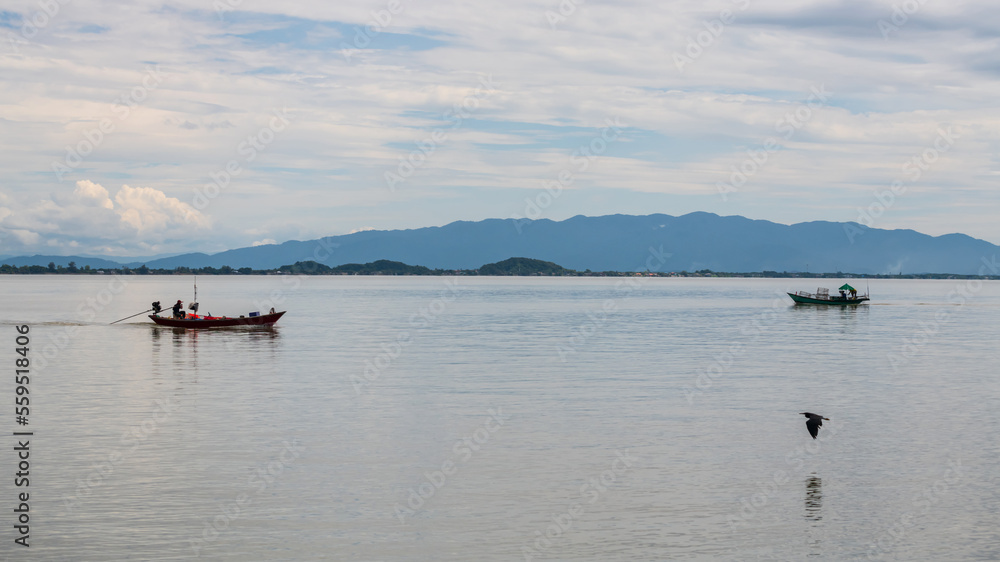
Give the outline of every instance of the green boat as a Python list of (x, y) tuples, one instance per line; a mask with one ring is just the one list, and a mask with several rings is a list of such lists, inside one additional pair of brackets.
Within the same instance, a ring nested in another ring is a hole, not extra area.
[(797, 304), (811, 304), (840, 306), (853, 305), (857, 305), (870, 300), (868, 295), (857, 296), (857, 290), (848, 284), (845, 284), (838, 289), (842, 295), (838, 296), (830, 296), (827, 288), (818, 288), (816, 293), (810, 293), (802, 291), (794, 293), (787, 293), (790, 298)]

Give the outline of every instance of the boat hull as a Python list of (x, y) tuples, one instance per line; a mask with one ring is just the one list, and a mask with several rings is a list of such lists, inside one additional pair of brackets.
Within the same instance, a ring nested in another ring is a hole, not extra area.
[(205, 328), (231, 327), (250, 326), (269, 326), (274, 324), (286, 311), (277, 312), (258, 316), (233, 318), (229, 317), (215, 317), (208, 319), (203, 318), (191, 319), (186, 318), (184, 319), (168, 317), (163, 317), (155, 315), (149, 315), (150, 319), (157, 324), (163, 326), (200, 329)]
[(838, 306), (857, 305), (869, 300), (868, 296), (862, 296), (855, 298), (848, 298), (832, 297), (823, 299), (800, 295), (795, 293), (787, 293), (790, 298), (797, 304), (808, 304), (825, 305)]

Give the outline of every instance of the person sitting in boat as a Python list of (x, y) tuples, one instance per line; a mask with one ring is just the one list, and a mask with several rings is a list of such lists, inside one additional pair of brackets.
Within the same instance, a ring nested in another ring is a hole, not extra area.
[(185, 318), (186, 314), (183, 308), (183, 304), (181, 300), (178, 300), (172, 308), (174, 318)]
[(843, 290), (839, 290), (841, 299), (845, 299), (846, 301), (846, 292)]

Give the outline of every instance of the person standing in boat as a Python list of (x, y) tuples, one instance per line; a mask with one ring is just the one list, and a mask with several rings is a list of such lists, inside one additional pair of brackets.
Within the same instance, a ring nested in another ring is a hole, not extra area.
[(183, 308), (183, 304), (181, 300), (178, 300), (172, 308), (174, 318), (185, 318), (186, 314)]

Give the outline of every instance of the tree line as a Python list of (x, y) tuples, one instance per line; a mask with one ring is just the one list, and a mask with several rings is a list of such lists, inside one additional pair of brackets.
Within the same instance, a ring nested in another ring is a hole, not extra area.
[(764, 271), (760, 272), (717, 272), (707, 269), (694, 271), (664, 272), (579, 271), (565, 268), (551, 262), (526, 258), (511, 258), (500, 262), (486, 264), (477, 269), (434, 269), (387, 260), (380, 260), (364, 264), (345, 264), (333, 267), (313, 261), (302, 261), (272, 269), (235, 268), (225, 265), (218, 268), (210, 266), (195, 268), (181, 266), (170, 269), (146, 267), (92, 268), (88, 265), (79, 268), (72, 260), (65, 267), (51, 262), (46, 266), (36, 265), (15, 266), (7, 264), (0, 265), (0, 274), (102, 274), (135, 275), (265, 275), (282, 274), (305, 275), (405, 275), (536, 276), (584, 276), (607, 277), (624, 276), (693, 277), (777, 278), (832, 279), (854, 278), (875, 279), (1000, 279), (1000, 276), (961, 275), (955, 274), (860, 274), (840, 272), (820, 273)]

